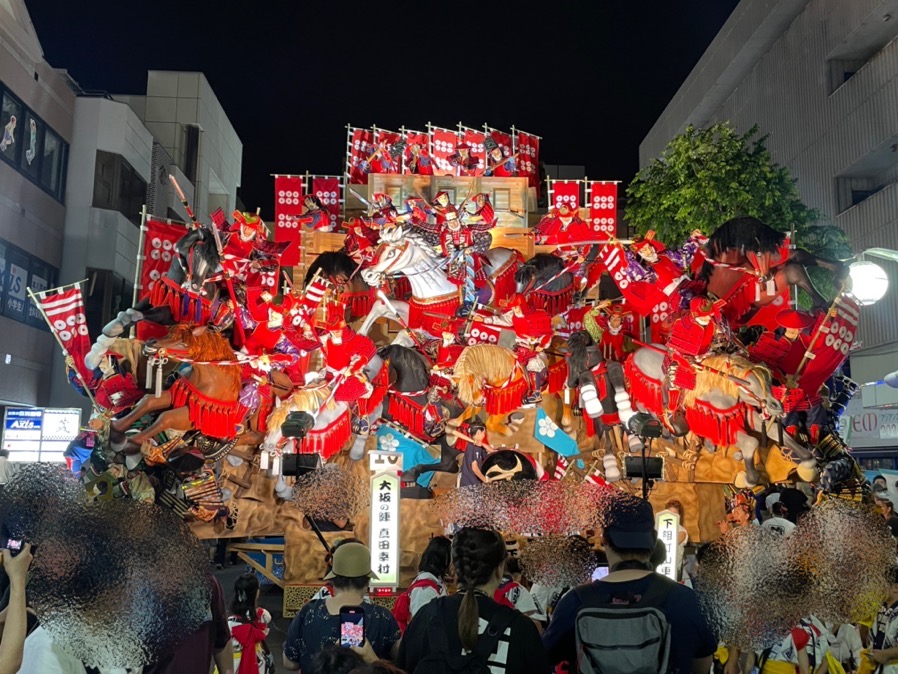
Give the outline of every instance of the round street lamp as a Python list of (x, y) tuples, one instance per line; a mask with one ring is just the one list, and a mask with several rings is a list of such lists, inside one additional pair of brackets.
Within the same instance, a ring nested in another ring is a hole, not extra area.
[(851, 292), (860, 304), (864, 306), (869, 306), (880, 300), (888, 290), (889, 279), (885, 271), (878, 264), (865, 260), (859, 260), (850, 264), (849, 271), (852, 284)]

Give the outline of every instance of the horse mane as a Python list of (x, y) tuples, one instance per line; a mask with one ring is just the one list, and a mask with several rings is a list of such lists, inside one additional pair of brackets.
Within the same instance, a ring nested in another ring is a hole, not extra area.
[(348, 279), (355, 271), (357, 265), (349, 255), (341, 251), (327, 251), (318, 255), (310, 265), (303, 281), (304, 286), (308, 284), (316, 273), (320, 271), (320, 275), (326, 278), (340, 274), (345, 275)]
[(725, 222), (710, 235), (707, 246), (712, 258), (717, 258), (725, 254), (728, 249), (750, 250), (762, 253), (775, 253), (785, 241), (785, 234), (774, 229), (756, 218), (749, 216), (738, 216)]
[(567, 341), (568, 357), (568, 364), (569, 380), (572, 382), (582, 373), (589, 369), (589, 348), (595, 345), (595, 341), (588, 331), (581, 330), (572, 333)]
[(169, 332), (169, 338), (182, 342), (188, 347), (189, 355), (192, 360), (201, 362), (208, 361), (235, 361), (235, 354), (227, 339), (217, 332), (210, 330), (206, 330), (196, 336), (193, 331), (197, 326), (190, 324), (176, 324)]
[[(275, 409), (269, 414), (267, 426), (268, 431), (279, 429), (285, 421), (288, 414), (297, 411), (316, 412), (330, 395), (330, 386), (320, 384), (309, 388), (297, 389), (288, 400)], [(327, 407), (334, 407), (332, 400)]]
[[(764, 396), (770, 395), (771, 370), (765, 366), (754, 363), (743, 357), (735, 354), (718, 354), (705, 359), (702, 364), (721, 372), (745, 379), (752, 375), (756, 375), (762, 383)], [(696, 385), (693, 390), (685, 392), (684, 402), (686, 407), (690, 407), (705, 394), (713, 390), (739, 400), (740, 388), (738, 384), (723, 376), (705, 369), (699, 369), (696, 374), (697, 378)]]
[[(546, 282), (564, 269), (564, 261), (559, 257), (550, 253), (537, 253), (518, 268), (514, 276), (515, 283), (526, 283), (533, 279), (533, 286), (536, 287)], [(572, 281), (570, 273), (565, 273), (547, 284), (542, 290), (553, 292), (566, 288)]]
[(427, 385), (430, 375), (430, 370), (423, 357), (414, 349), (397, 344), (391, 344), (380, 348), (377, 352), (382, 359), (390, 363), (390, 367), (396, 370), (400, 375), (397, 379), (397, 384), (402, 392), (401, 386), (410, 382), (422, 382), (423, 387)]
[(472, 404), (482, 390), (484, 384), (501, 384), (513, 371), (516, 361), (513, 351), (500, 346), (487, 344), (478, 344), (464, 348), (454, 366), (453, 371), (458, 380), (458, 399), (466, 405)]

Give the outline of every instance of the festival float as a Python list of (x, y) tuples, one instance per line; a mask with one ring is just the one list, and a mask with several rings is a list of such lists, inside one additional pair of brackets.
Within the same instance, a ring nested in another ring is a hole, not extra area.
[[(347, 128), (347, 169), (344, 176), (276, 175), (274, 227), (252, 213), (215, 214), (199, 223), (182, 194), (190, 222), (144, 220), (137, 303), (111, 321), (91, 343), (78, 284), (32, 295), (66, 353), (70, 381), (94, 402), (90, 428), (68, 448), (73, 467), (96, 497), (156, 501), (184, 517), (199, 537), (250, 539), (234, 546), (260, 572), (284, 588), (288, 614), (313, 593), (324, 574), (322, 545), (351, 535), (371, 542), (384, 587), (407, 586), (429, 537), (450, 527), (452, 511), (497, 508), (495, 499), (461, 498), (478, 488), (459, 487), (459, 460), (483, 422), (487, 454), (480, 469), (487, 482), (526, 481), (511, 535), (568, 534), (596, 511), (593, 495), (619, 489), (648, 496), (659, 508), (671, 497), (684, 503), (690, 540), (715, 539), (727, 495), (786, 480), (818, 483), (823, 494), (861, 502), (868, 494), (864, 478), (837, 431), (837, 419), (856, 387), (839, 370), (856, 341), (859, 306), (849, 291), (845, 264), (813, 257), (785, 235), (750, 217), (733, 218), (713, 232), (694, 231), (687, 241), (659, 241), (651, 232), (631, 239), (619, 230), (616, 181), (538, 180), (539, 137), (516, 130), (429, 127), (426, 132)], [(830, 270), (837, 294), (823, 298), (807, 278), (808, 265)], [(548, 212), (536, 213), (539, 189), (547, 190)], [(277, 535), (284, 543), (252, 542)], [(809, 301), (799, 308), (795, 288)]]

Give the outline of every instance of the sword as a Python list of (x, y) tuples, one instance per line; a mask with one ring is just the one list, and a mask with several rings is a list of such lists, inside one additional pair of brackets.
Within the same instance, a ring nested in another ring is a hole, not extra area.
[(376, 293), (378, 297), (391, 312), (400, 324), (408, 333), (411, 338), (419, 348), (421, 353), (432, 367), (433, 363), (424, 351), (424, 346), (419, 340), (415, 333), (402, 318), (401, 315), (383, 291), (382, 289), (378, 289)]
[[(690, 366), (695, 369), (707, 371), (727, 379), (741, 386), (749, 387), (752, 384), (747, 380), (700, 363), (695, 363), (689, 362)], [(667, 355), (667, 350), (655, 345), (646, 343), (631, 337), (632, 342), (643, 347), (648, 348), (657, 352)]]
[(349, 188), (349, 191), (361, 201), (365, 205), (367, 209), (371, 209), (373, 205), (369, 202), (357, 192), (353, 188)]
[(576, 261), (566, 267), (546, 281), (535, 288), (534, 288), (529, 292), (536, 292), (540, 290), (559, 278), (564, 274), (568, 272), (573, 271), (580, 263)]

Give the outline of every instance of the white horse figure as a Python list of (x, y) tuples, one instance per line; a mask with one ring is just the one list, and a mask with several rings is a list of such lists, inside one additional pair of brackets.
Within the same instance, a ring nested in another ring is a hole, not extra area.
[[(459, 288), (449, 280), (444, 269), (450, 260), (439, 255), (421, 235), (398, 226), (383, 231), (381, 241), (373, 259), (361, 273), (363, 279), (372, 287), (379, 288), (386, 277), (401, 274), (408, 278), (412, 293), (412, 303), (426, 305), (444, 300), (448, 303), (459, 296)], [(359, 334), (367, 334), (376, 320), (382, 317), (398, 318), (402, 324), (409, 325), (409, 302), (390, 300), (386, 302), (381, 296), (374, 304), (359, 330)], [(506, 248), (493, 248), (485, 253), (486, 263), (485, 273), (490, 279), (501, 273), (506, 273), (510, 265), (514, 265), (516, 252)]]

